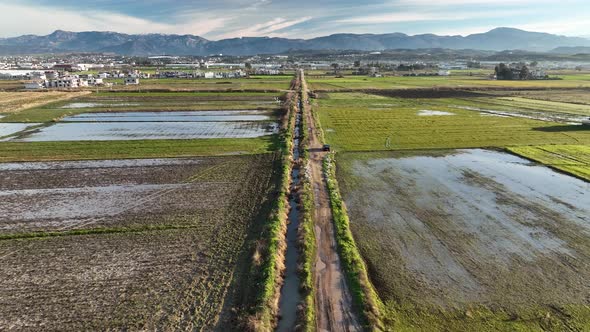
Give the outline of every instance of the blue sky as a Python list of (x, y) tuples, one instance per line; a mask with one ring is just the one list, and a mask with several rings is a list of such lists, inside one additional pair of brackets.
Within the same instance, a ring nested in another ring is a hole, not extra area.
[(559, 1), (537, 0), (389, 0), (370, 0), (361, 2), (348, 0), (301, 0), (297, 1), (275, 0), (97, 0), (0, 0), (0, 38), (27, 34), (47, 34), (57, 29), (76, 31), (98, 30), (131, 33), (160, 33), (193, 34), (216, 40), (225, 38), (255, 36), (270, 36), (296, 38), (309, 38), (337, 33), (378, 33), (401, 32), (409, 34), (433, 33), (443, 35), (469, 34), (487, 31), (495, 27), (504, 26), (574, 36), (590, 36), (590, 0), (563, 0)]

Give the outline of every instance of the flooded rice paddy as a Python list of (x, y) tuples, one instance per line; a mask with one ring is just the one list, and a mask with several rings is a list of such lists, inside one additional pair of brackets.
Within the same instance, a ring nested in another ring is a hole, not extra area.
[(195, 139), (218, 138), (254, 138), (277, 133), (278, 127), (277, 123), (263, 122), (120, 122), (104, 122), (90, 123), (59, 123), (45, 128), (18, 139), (18, 141), (28, 142), (51, 141), (91, 141), (163, 139)]
[(30, 142), (51, 141), (95, 141), (126, 140), (165, 139), (196, 139), (219, 138), (254, 138), (278, 133), (278, 124), (269, 111), (251, 110), (233, 110), (228, 111), (141, 112), (110, 112), (86, 113), (69, 116), (57, 123), (48, 125), (33, 131), (21, 133), (26, 128), (34, 124), (0, 124), (0, 137), (19, 133), (12, 141)]
[(38, 125), (40, 124), (30, 123), (0, 123), (0, 137), (2, 137), (12, 135), (22, 131), (28, 128), (29, 127)]
[(109, 226), (121, 224), (137, 223), (163, 222), (170, 216), (189, 215), (199, 211), (212, 211), (223, 207), (218, 199), (225, 195), (231, 184), (218, 181), (199, 182), (191, 181), (192, 174), (216, 161), (196, 159), (147, 159), (145, 160), (120, 160), (52, 162), (10, 163), (0, 164), (0, 233), (7, 233), (42, 230), (59, 230), (63, 228)]
[(201, 122), (224, 121), (240, 122), (245, 121), (269, 121), (271, 118), (266, 111), (246, 110), (240, 110), (236, 111), (202, 111), (170, 112), (113, 112), (85, 113), (66, 117), (61, 121), (70, 122)]
[(127, 103), (123, 102), (119, 103), (110, 103), (88, 102), (74, 102), (65, 105), (60, 108), (65, 109), (80, 109), (85, 108), (108, 107), (120, 107), (139, 106), (142, 104), (138, 103)]
[(511, 111), (501, 111), (468, 106), (452, 106), (460, 109), (479, 112), (483, 115), (506, 117), (515, 117), (550, 122), (557, 122), (569, 124), (581, 124), (587, 117), (578, 115), (555, 112), (533, 111), (527, 111), (529, 112), (515, 110)]
[(511, 307), (528, 304), (561, 304), (584, 303), (590, 295), (590, 286), (585, 278), (590, 274), (590, 184), (509, 154), (486, 150), (460, 150), (423, 155), (407, 153), (344, 154), (339, 176), (351, 218), (351, 226), (380, 293), (386, 300), (403, 298), (426, 305), (453, 307), (474, 304), (496, 304), (502, 307)]

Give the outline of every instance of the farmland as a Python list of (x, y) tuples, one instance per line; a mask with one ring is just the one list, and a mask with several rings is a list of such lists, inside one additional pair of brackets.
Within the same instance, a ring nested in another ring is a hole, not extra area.
[(20, 111), (29, 108), (41, 106), (55, 102), (68, 100), (80, 96), (87, 95), (89, 92), (10, 92), (0, 92), (0, 114)]
[(13, 326), (22, 329), (43, 326), (45, 330), (80, 329), (209, 329), (215, 327), (220, 317), (230, 317), (231, 313), (222, 303), (239, 299), (240, 269), (247, 237), (263, 225), (270, 194), (275, 186), (277, 162), (273, 154), (246, 157), (223, 157), (188, 159), (3, 164), (0, 170), (3, 220), (0, 248), (3, 266), (12, 266), (0, 272), (5, 288), (2, 298), (2, 326)]
[[(240, 81), (197, 89), (187, 86), (187, 92), (168, 92), (168, 87), (160, 87), (158, 92), (110, 91), (77, 94), (64, 98), (47, 98), (46, 102), (7, 109), (0, 117), (0, 211), (0, 259), (3, 266), (11, 266), (0, 273), (5, 289), (1, 297), (0, 326), (21, 330), (31, 329), (58, 330), (230, 330), (247, 326), (247, 318), (260, 295), (253, 284), (259, 281), (260, 263), (252, 264), (254, 252), (263, 247), (276, 192), (281, 185), (280, 172), (285, 157), (278, 152), (284, 144), (279, 135), (279, 122), (285, 116), (282, 105), (284, 82), (277, 80), (258, 80), (256, 87)], [(30, 94), (15, 92), (7, 96), (18, 101)], [(231, 86), (255, 92), (225, 92)]]
[(390, 328), (400, 330), (582, 330), (590, 324), (587, 296), (590, 292), (584, 279), (590, 273), (588, 220), (590, 203), (587, 196), (588, 184), (578, 179), (556, 173), (545, 167), (532, 165), (524, 159), (497, 152), (484, 150), (347, 153), (339, 155), (338, 179), (349, 212), (351, 229), (367, 265), (371, 280), (384, 304), (384, 319)]
[[(533, 91), (511, 91), (505, 92), (506, 95), (520, 97), (530, 99), (551, 101), (556, 102), (562, 102), (571, 104), (590, 105), (590, 95), (587, 90), (579, 89), (572, 89), (568, 90), (555, 90)], [(496, 92), (493, 94), (498, 94), (502, 92)]]
[[(515, 114), (516, 110), (505, 105), (498, 106), (483, 102), (478, 98), (409, 98), (389, 97), (357, 93), (330, 93), (321, 95), (316, 101), (316, 107), (326, 140), (339, 151), (356, 151), (442, 148), (496, 147), (527, 145), (558, 144), (590, 144), (590, 131), (581, 126), (506, 115), (477, 111), (494, 109), (498, 112), (509, 111)], [(540, 114), (541, 110), (530, 110), (535, 107), (533, 103), (528, 109), (528, 113)], [(498, 103), (510, 103), (502, 98)]]
[(230, 139), (173, 140), (145, 140), (123, 141), (83, 141), (73, 142), (69, 141), (55, 142), (0, 142), (0, 162), (35, 161), (76, 160), (115, 159), (173, 157), (212, 156), (219, 155), (268, 153), (276, 151), (278, 140), (276, 136), (266, 136), (258, 138)]
[(401, 76), (385, 77), (346, 76), (342, 78), (328, 77), (309, 78), (308, 81), (312, 90), (319, 91), (336, 91), (357, 90), (390, 89), (441, 88), (475, 88), (484, 89), (488, 88), (505, 89), (523, 89), (530, 88), (534, 89), (569, 88), (586, 88), (590, 87), (590, 79), (588, 75), (574, 75), (564, 76), (562, 80), (516, 81), (499, 81), (480, 76), (470, 76), (467, 74), (444, 77), (405, 77)]
[(277, 97), (281, 97), (280, 93), (236, 93), (179, 92), (102, 92), (83, 96), (67, 101), (49, 103), (45, 105), (24, 110), (7, 112), (1, 122), (31, 122), (35, 123), (55, 121), (64, 117), (83, 113), (102, 112), (165, 111), (189, 111), (212, 110), (236, 110), (251, 109), (272, 111), (278, 107)]
[(510, 151), (554, 168), (574, 175), (590, 181), (590, 146), (586, 145), (547, 145), (541, 146), (512, 147), (508, 149)]
[(292, 78), (291, 76), (280, 76), (276, 77), (259, 77), (236, 79), (219, 80), (201, 79), (196, 80), (192, 79), (150, 79), (142, 80), (140, 86), (125, 86), (122, 79), (107, 80), (112, 83), (117, 83), (117, 90), (125, 90), (129, 91), (148, 90), (187, 91), (223, 91), (227, 92), (238, 91), (279, 91), (289, 89), (290, 82)]
[[(0, 271), (5, 290), (0, 297), (0, 325), (19, 330), (252, 330), (374, 327), (397, 331), (482, 330), (583, 330), (590, 326), (589, 291), (585, 276), (590, 274), (590, 202), (588, 196), (590, 130), (579, 123), (590, 115), (588, 75), (563, 75), (563, 80), (503, 82), (488, 80), (482, 70), (472, 77), (466, 71), (447, 77), (312, 77), (309, 107), (303, 72), (292, 81), (287, 76), (224, 80), (142, 80), (141, 85), (65, 95), (60, 93), (40, 101), (18, 92), (5, 93), (0, 126), (0, 261), (6, 268)], [(325, 152), (324, 142), (334, 153)]]
[[(359, 304), (375, 318), (374, 325), (397, 331), (474, 331), (585, 330), (590, 326), (589, 289), (584, 280), (590, 271), (588, 165), (590, 130), (580, 123), (589, 116), (585, 75), (572, 75), (560, 81), (502, 82), (458, 76), (446, 78), (411, 77), (367, 78), (352, 77), (309, 79), (316, 90), (313, 108), (322, 131), (318, 133), (335, 150), (336, 172), (332, 207), (336, 220), (342, 253), (351, 259), (347, 269), (358, 278)], [(342, 200), (338, 196), (338, 183)]]

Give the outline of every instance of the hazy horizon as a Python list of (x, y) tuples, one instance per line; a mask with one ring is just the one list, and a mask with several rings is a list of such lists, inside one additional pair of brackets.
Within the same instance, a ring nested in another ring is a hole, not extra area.
[(0, 0), (0, 37), (13, 37), (27, 34), (46, 35), (56, 30), (75, 31), (111, 31), (133, 34), (159, 33), (166, 34), (191, 34), (214, 40), (237, 37), (258, 37), (262, 36), (306, 39), (338, 33), (372, 33), (376, 34), (399, 32), (411, 35), (430, 33), (441, 35), (466, 35), (486, 32), (497, 27), (509, 27), (538, 32), (543, 32), (576, 37), (590, 35), (590, 22), (583, 13), (590, 12), (590, 3), (578, 0), (566, 0), (559, 3), (545, 0), (445, 0), (433, 4), (423, 0), (397, 0), (393, 1), (373, 0), (360, 4), (350, 1), (326, 1), (321, 3), (308, 1), (293, 3), (282, 0), (262, 0), (252, 1), (236, 0), (204, 1), (198, 4), (187, 0), (172, 1), (156, 0), (147, 1), (129, 0), (76, 1), (72, 0), (23, 0), (16, 4)]

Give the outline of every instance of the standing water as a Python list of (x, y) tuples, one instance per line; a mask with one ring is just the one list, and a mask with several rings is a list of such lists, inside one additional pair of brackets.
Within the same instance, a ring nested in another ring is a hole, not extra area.
[(281, 332), (286, 331), (292, 331), (295, 327), (297, 316), (297, 307), (300, 301), (299, 287), (300, 283), (297, 269), (298, 261), (298, 254), (297, 243), (299, 223), (299, 214), (296, 191), (300, 181), (300, 172), (298, 164), (300, 155), (299, 147), (300, 139), (300, 130), (302, 105), (300, 103), (296, 118), (296, 123), (293, 142), (293, 161), (294, 165), (291, 175), (291, 183), (289, 199), (290, 211), (288, 217), (288, 222), (286, 238), (287, 242), (287, 248), (285, 258), (285, 266), (286, 266), (283, 285), (281, 289), (279, 308), (280, 308), (280, 319), (277, 330)]

